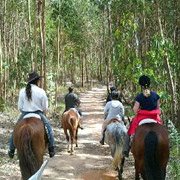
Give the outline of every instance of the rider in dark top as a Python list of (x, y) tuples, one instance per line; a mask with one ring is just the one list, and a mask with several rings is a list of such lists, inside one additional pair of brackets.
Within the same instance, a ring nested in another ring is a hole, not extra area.
[[(161, 124), (161, 120), (159, 116), (160, 112), (159, 105), (159, 96), (156, 92), (150, 91), (150, 78), (147, 76), (144, 75), (139, 78), (139, 84), (141, 87), (142, 93), (136, 96), (135, 101), (135, 103), (133, 109), (136, 114), (136, 116), (132, 119), (129, 130), (128, 131), (128, 135), (126, 136), (124, 145), (123, 149), (123, 153), (125, 157), (127, 157), (129, 156), (130, 146), (129, 144), (131, 144), (130, 140), (130, 136), (132, 137), (131, 140), (134, 137), (135, 131), (138, 126), (138, 124), (141, 120), (150, 118), (155, 120), (159, 123)], [(151, 112), (152, 113), (153, 111), (154, 115), (152, 116)]]
[[(68, 111), (70, 108), (75, 108), (78, 112), (80, 116), (81, 121), (82, 119), (82, 114), (81, 110), (78, 109), (79, 104), (80, 106), (80, 101), (78, 96), (73, 92), (74, 88), (74, 86), (73, 88), (72, 86), (68, 88), (69, 92), (70, 93), (66, 94), (65, 99), (65, 110), (64, 112)], [(81, 124), (80, 122), (79, 126), (82, 130), (83, 128), (81, 125)]]
[(74, 88), (72, 87), (70, 87), (68, 88), (69, 92), (70, 93), (66, 94), (65, 99), (65, 104), (66, 108), (65, 106), (65, 111), (69, 110), (71, 108), (76, 108), (80, 105), (80, 101), (78, 97), (73, 91)]

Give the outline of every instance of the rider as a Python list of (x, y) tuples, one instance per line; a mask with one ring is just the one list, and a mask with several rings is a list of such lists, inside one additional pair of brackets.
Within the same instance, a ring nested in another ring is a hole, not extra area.
[[(161, 114), (159, 106), (159, 96), (156, 92), (150, 91), (149, 86), (150, 88), (150, 78), (147, 76), (144, 75), (139, 78), (139, 84), (141, 87), (142, 93), (139, 94), (135, 99), (135, 103), (133, 109), (136, 114), (136, 115), (132, 120), (130, 124), (130, 127), (128, 131), (128, 135), (126, 136), (124, 145), (123, 149), (123, 153), (125, 157), (129, 157), (129, 153), (131, 145), (132, 140), (134, 136), (136, 128), (137, 128), (141, 120), (146, 119), (152, 119), (157, 121), (157, 123), (162, 124), (161, 120), (159, 115)], [(130, 143), (130, 139), (131, 137), (131, 141)]]
[[(112, 100), (112, 92), (117, 90), (116, 89), (113, 85), (111, 88), (110, 86), (110, 93), (108, 95), (106, 99), (106, 103)], [(118, 99), (121, 103), (122, 102), (119, 96), (118, 95)]]
[(82, 125), (81, 124), (82, 118), (82, 114), (81, 110), (78, 109), (79, 104), (80, 106), (80, 101), (78, 96), (73, 92), (74, 88), (75, 87), (71, 86), (68, 88), (69, 92), (69, 93), (66, 94), (65, 99), (65, 110), (64, 112), (68, 111), (69, 109), (74, 108), (76, 109), (80, 117), (79, 128), (83, 129)]
[(112, 100), (106, 103), (104, 110), (104, 113), (106, 117), (104, 123), (103, 121), (102, 132), (102, 136), (103, 136), (100, 142), (103, 146), (104, 145), (105, 133), (107, 125), (109, 124), (112, 119), (116, 119), (121, 122), (122, 122), (122, 119), (124, 115), (124, 107), (122, 103), (120, 101), (119, 103), (118, 96), (118, 92), (114, 91), (112, 93)]
[[(38, 87), (40, 80), (43, 77), (36, 72), (30, 72), (29, 75), (28, 81), (26, 87), (21, 90), (19, 94), (18, 104), (18, 108), (21, 112), (21, 114), (19, 118), (18, 119), (17, 123), (21, 120), (22, 120), (25, 115), (29, 113), (35, 113), (39, 115), (44, 123), (48, 132), (48, 136), (49, 146), (48, 148), (49, 152), (49, 156), (52, 157), (55, 155), (54, 146), (54, 141), (53, 132), (51, 127), (47, 118), (43, 113), (44, 112), (48, 110), (48, 100), (45, 92), (42, 88)], [(15, 148), (13, 140), (13, 135), (12, 133), (10, 144), (10, 149), (8, 153), (9, 157), (12, 158), (14, 157)]]

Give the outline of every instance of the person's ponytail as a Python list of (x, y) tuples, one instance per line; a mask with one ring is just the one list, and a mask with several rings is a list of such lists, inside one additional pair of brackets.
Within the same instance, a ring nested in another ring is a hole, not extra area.
[(26, 95), (29, 101), (32, 100), (31, 88), (31, 84), (29, 82), (26, 87)]

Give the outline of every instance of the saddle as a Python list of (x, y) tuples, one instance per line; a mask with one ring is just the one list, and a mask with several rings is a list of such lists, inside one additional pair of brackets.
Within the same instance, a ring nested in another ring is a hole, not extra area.
[(118, 119), (111, 119), (108, 123), (107, 125), (112, 124), (110, 123), (120, 122)]

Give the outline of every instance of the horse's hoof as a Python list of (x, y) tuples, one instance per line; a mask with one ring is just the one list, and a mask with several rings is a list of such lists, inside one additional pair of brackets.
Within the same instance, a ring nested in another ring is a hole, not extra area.
[(76, 144), (76, 147), (78, 147), (78, 144)]
[(69, 150), (66, 151), (69, 153), (71, 153), (71, 151)]

